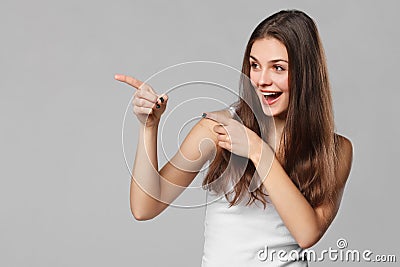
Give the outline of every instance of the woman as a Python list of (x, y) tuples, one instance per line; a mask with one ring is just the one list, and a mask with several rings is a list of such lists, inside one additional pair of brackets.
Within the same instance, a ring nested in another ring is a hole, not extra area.
[[(202, 185), (213, 194), (226, 196), (207, 206), (204, 252), (201, 266), (287, 266), (307, 266), (307, 259), (301, 252), (318, 242), (336, 216), (352, 163), (352, 144), (348, 139), (335, 133), (330, 90), (325, 57), (316, 26), (312, 19), (300, 10), (279, 11), (267, 18), (258, 25), (252, 34), (245, 50), (242, 69), (245, 78), (241, 80), (242, 94), (232, 113), (224, 111), (203, 113), (203, 118), (192, 128), (174, 157), (159, 172), (157, 160), (157, 133), (159, 120), (166, 107), (168, 99), (166, 95), (157, 95), (150, 86), (126, 75), (116, 75), (116, 79), (127, 83), (138, 89), (133, 100), (134, 111), (140, 122), (140, 133), (133, 173), (134, 180), (131, 184), (131, 211), (137, 220), (148, 220), (158, 215), (189, 185), (203, 165), (214, 156), (216, 145), (217, 151)], [(285, 251), (280, 255), (271, 252)]]

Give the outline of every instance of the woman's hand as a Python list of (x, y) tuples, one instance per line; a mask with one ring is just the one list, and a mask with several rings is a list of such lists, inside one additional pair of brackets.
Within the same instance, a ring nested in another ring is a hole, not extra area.
[(144, 83), (132, 77), (118, 74), (114, 76), (116, 80), (123, 82), (137, 89), (134, 95), (132, 103), (134, 112), (138, 119), (141, 124), (147, 127), (153, 127), (158, 125), (161, 116), (165, 110), (168, 99), (168, 95), (157, 95), (150, 85)]
[(245, 157), (250, 159), (250, 156), (255, 153), (260, 153), (262, 146), (262, 139), (254, 132), (239, 122), (220, 113), (216, 112), (209, 112), (205, 114), (205, 118), (208, 118), (220, 123), (220, 125), (215, 125), (213, 129), (218, 135), (218, 146), (227, 150), (239, 156)]

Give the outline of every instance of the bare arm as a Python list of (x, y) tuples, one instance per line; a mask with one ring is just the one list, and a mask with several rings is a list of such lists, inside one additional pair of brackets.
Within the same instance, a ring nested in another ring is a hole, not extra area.
[[(352, 160), (352, 145), (349, 140), (343, 138), (341, 150), (340, 168), (336, 175), (340, 182), (337, 195), (334, 204), (326, 203), (314, 208), (309, 203), (296, 187), (279, 162), (274, 156), (270, 147), (264, 143), (262, 155), (256, 154), (252, 158), (260, 177), (266, 177), (263, 183), (273, 203), (286, 226), (301, 247), (306, 248), (313, 246), (324, 234), (335, 217), (339, 208), (345, 184), (350, 172)], [(271, 159), (273, 160), (270, 171), (268, 171), (270, 165)]]
[(146, 220), (154, 218), (169, 206), (195, 178), (201, 168), (208, 160), (212, 159), (215, 149), (215, 144), (216, 136), (210, 129), (212, 124), (209, 120), (201, 119), (190, 131), (182, 143), (179, 149), (171, 160), (166, 163), (160, 171), (157, 171), (157, 144), (156, 146), (157, 134), (156, 129), (148, 130), (139, 139), (138, 146), (133, 173), (130, 198), (131, 208), (134, 217), (139, 220)]
[(134, 217), (138, 220), (146, 220), (154, 218), (172, 203), (192, 181), (206, 161), (211, 159), (216, 148), (216, 140), (217, 136), (211, 129), (216, 123), (209, 120), (202, 119), (193, 127), (181, 145), (178, 151), (172, 159), (160, 170), (158, 168), (157, 145), (157, 138), (159, 121), (161, 116), (165, 110), (168, 98), (166, 95), (158, 96), (150, 86), (134, 78), (123, 75), (116, 75), (115, 79), (125, 83), (137, 89), (133, 101), (133, 109), (140, 123), (138, 144), (133, 168), (130, 192), (130, 201), (131, 211)]

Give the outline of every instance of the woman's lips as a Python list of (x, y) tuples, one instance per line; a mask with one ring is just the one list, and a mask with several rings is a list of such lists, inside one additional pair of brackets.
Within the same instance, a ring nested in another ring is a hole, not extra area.
[(262, 92), (263, 96), (262, 95), (263, 101), (263, 103), (267, 105), (271, 105), (275, 103), (275, 102), (279, 100), (279, 99), (282, 94), (282, 92), (275, 92), (269, 91), (271, 92)]

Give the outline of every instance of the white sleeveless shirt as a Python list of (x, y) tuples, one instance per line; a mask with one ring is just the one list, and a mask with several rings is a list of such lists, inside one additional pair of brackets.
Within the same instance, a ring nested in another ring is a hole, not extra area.
[[(279, 266), (308, 266), (307, 260), (301, 257), (301, 249), (288, 230), (268, 197), (267, 198), (268, 203), (265, 210), (261, 202), (257, 201), (249, 206), (246, 205), (248, 198), (241, 201), (240, 203), (229, 208), (229, 204), (224, 195), (218, 198), (214, 193), (207, 191), (207, 198), (214, 197), (213, 201), (207, 204), (205, 217), (204, 250), (202, 260), (202, 267), (221, 267), (225, 266), (234, 267)], [(300, 260), (287, 259), (287, 257), (295, 258), (300, 254)], [(281, 250), (285, 252), (278, 252)]]

